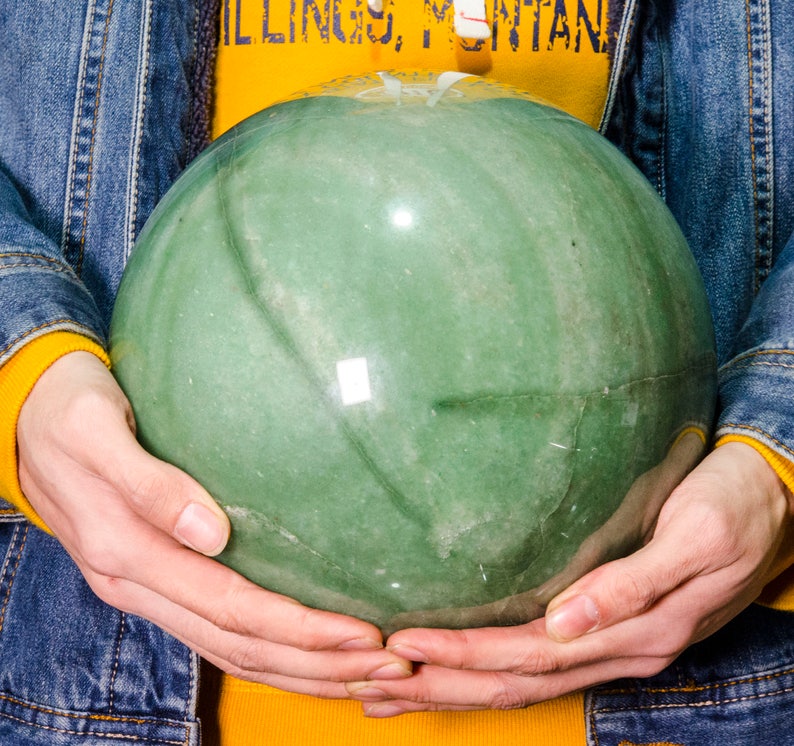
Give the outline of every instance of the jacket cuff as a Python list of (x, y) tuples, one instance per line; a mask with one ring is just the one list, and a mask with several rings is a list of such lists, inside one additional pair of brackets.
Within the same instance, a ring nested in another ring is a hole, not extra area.
[(101, 346), (87, 337), (73, 332), (55, 331), (35, 338), (13, 355), (0, 369), (0, 410), (4, 414), (0, 419), (0, 496), (20, 511), (35, 525), (44, 530), (48, 529), (23, 494), (19, 483), (16, 438), (17, 423), (22, 406), (39, 378), (57, 359), (71, 352), (84, 351), (93, 353), (109, 366), (109, 358)]
[[(730, 436), (742, 436), (761, 444), (779, 457), (776, 463), (779, 468), (785, 461), (794, 462), (794, 398), (790, 395), (794, 387), (794, 350), (781, 348), (775, 349), (758, 349), (739, 356), (723, 367), (720, 372), (720, 413), (716, 434), (718, 441)], [(782, 476), (788, 487), (792, 487), (791, 477), (785, 476), (788, 472), (784, 469)]]

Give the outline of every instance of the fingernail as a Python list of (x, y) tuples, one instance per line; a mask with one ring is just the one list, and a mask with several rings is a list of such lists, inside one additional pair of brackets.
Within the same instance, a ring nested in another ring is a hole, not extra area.
[(339, 645), (337, 649), (351, 651), (368, 650), (383, 649), (382, 641), (371, 638), (355, 638), (347, 641)]
[(210, 555), (217, 554), (222, 549), (226, 539), (225, 527), (221, 523), (216, 515), (209, 509), (199, 503), (191, 503), (181, 513), (174, 530), (175, 536), (183, 543), (200, 552)]
[(406, 712), (404, 708), (396, 704), (388, 702), (376, 703), (364, 708), (364, 714), (366, 717), (379, 718), (393, 717), (394, 716), (400, 715)]
[(387, 695), (382, 690), (375, 687), (369, 682), (366, 681), (362, 682), (350, 682), (346, 684), (346, 689), (350, 695), (359, 699), (368, 700), (368, 699), (377, 700), (387, 699)]
[(368, 678), (372, 680), (383, 680), (405, 678), (413, 674), (409, 664), (394, 662), (383, 666), (369, 674)]
[(428, 657), (424, 652), (412, 647), (398, 643), (387, 647), (388, 650), (398, 656), (414, 662), (425, 663), (429, 663), (430, 661)]
[(600, 621), (598, 609), (592, 599), (584, 595), (578, 595), (564, 602), (558, 607), (547, 613), (546, 618), (546, 631), (549, 636), (559, 641), (570, 641), (596, 629)]

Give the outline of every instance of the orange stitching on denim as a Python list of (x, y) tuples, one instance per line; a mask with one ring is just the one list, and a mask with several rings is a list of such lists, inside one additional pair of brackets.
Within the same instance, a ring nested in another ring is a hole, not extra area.
[(763, 364), (772, 365), (778, 365), (782, 367), (791, 367), (786, 363), (775, 363), (766, 361), (761, 363), (751, 362), (754, 358), (776, 355), (787, 356), (794, 356), (794, 350), (786, 349), (767, 349), (763, 350), (757, 350), (740, 355), (730, 362), (723, 366), (724, 370), (738, 364), (751, 365)]
[(111, 17), (113, 9), (114, 0), (110, 0), (106, 13), (102, 44), (96, 87), (91, 133), (91, 137), (86, 168), (86, 183), (83, 204), (83, 214), (79, 246), (79, 253), (76, 263), (76, 270), (79, 276), (82, 271), (82, 265), (86, 240), (88, 217), (88, 205), (90, 198), (93, 176), (93, 162), (96, 139), (97, 123), (99, 115), (99, 106), (103, 82), (105, 58)]
[(52, 264), (62, 264), (59, 260), (45, 255), (29, 252), (0, 252), (0, 258), (12, 258), (21, 257), (37, 259)]
[[(28, 533), (28, 526), (19, 526), (15, 528), (12, 541), (16, 541), (19, 531), (23, 530), (23, 535), (21, 544), (17, 550), (13, 569), (11, 571), (6, 594), (3, 603), (2, 608), (0, 608), (0, 632), (2, 632), (6, 612), (17, 571), (19, 567), (22, 552), (25, 546)], [(5, 575), (5, 568), (3, 568), (4, 572)]]
[[(28, 721), (22, 718), (5, 713), (0, 713), (0, 717), (29, 726), (44, 730), (68, 735), (91, 736), (99, 738), (106, 738), (115, 740), (142, 741), (150, 743), (152, 739), (148, 737), (133, 734), (115, 733), (107, 733), (99, 731), (72, 730), (44, 725)], [(157, 740), (161, 743), (176, 746), (183, 746), (187, 743), (187, 739), (177, 740)]]
[[(680, 692), (691, 693), (713, 689), (727, 688), (729, 687), (771, 681), (781, 677), (794, 674), (794, 668), (790, 668), (773, 674), (769, 674), (747, 678), (739, 678), (728, 681), (711, 684), (698, 685), (692, 681), (685, 686), (681, 686), (650, 688), (643, 688), (641, 691), (654, 694), (665, 693), (675, 693)], [(608, 690), (602, 690), (598, 694), (611, 695), (630, 694), (634, 692), (635, 688), (616, 688)]]
[[(8, 269), (29, 268), (41, 268), (41, 264), (37, 262), (28, 262), (21, 261), (11, 264), (6, 264), (1, 268), (4, 270)], [(68, 266), (57, 266), (49, 267), (47, 271), (64, 272), (68, 273), (72, 271)]]
[[(0, 700), (10, 704), (23, 707), (42, 714), (76, 720), (83, 720), (114, 723), (127, 723), (135, 725), (152, 725), (170, 727), (185, 727), (177, 721), (170, 721), (165, 719), (127, 716), (119, 716), (97, 713), (75, 713), (42, 706), (23, 701), (7, 694), (0, 694)], [(167, 741), (171, 743), (181, 743), (181, 741)], [(7, 714), (0, 714), (0, 717), (7, 716)]]
[(688, 708), (700, 708), (712, 706), (723, 706), (727, 704), (735, 704), (741, 702), (764, 699), (794, 692), (794, 686), (771, 692), (767, 692), (726, 699), (720, 699), (716, 700), (712, 699), (701, 702), (697, 702), (638, 705), (615, 707), (604, 707), (597, 710), (598, 713), (612, 713), (632, 711), (657, 710)]

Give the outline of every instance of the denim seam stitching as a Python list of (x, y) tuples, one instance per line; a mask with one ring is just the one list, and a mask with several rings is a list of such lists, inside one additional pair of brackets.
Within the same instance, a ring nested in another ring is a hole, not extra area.
[[(4, 264), (0, 268), (2, 271), (10, 269), (31, 268), (31, 269), (36, 268), (42, 269), (42, 266), (40, 262), (30, 261), (20, 261), (8, 264)], [(48, 271), (70, 274), (74, 274), (74, 269), (60, 265), (56, 262), (52, 262)]]
[(609, 79), (605, 104), (597, 131), (604, 134), (611, 118), (614, 108), (620, 82), (625, 72), (628, 58), (628, 48), (632, 40), (632, 35), (636, 12), (636, 0), (626, 0), (624, 7), (615, 50), (612, 61), (612, 68)]
[[(13, 535), (13, 542), (12, 546), (17, 543), (19, 531), (23, 532), (21, 542), (15, 550), (15, 556), (13, 568), (10, 571), (7, 589), (0, 613), (0, 632), (2, 632), (4, 626), (5, 616), (10, 598), (16, 575), (18, 569), (20, 564), (22, 552), (25, 546), (28, 533), (28, 526), (16, 526)], [(2, 569), (0, 576), (5, 577), (10, 557), (7, 557), (6, 563)]]
[[(642, 688), (642, 693), (657, 694), (684, 693), (692, 693), (704, 691), (711, 689), (723, 689), (735, 686), (770, 681), (794, 674), (794, 668), (788, 668), (781, 671), (749, 677), (737, 678), (706, 685), (699, 685)], [(616, 688), (603, 690), (599, 693), (607, 696), (636, 693), (634, 688)]]
[(196, 711), (198, 699), (198, 679), (197, 674), (198, 664), (198, 656), (192, 651), (190, 651), (189, 666), (189, 688), (190, 696), (187, 700), (186, 715), (192, 718), (196, 717)]
[(119, 631), (117, 635), (116, 643), (114, 647), (114, 658), (109, 685), (108, 708), (109, 712), (113, 711), (114, 704), (115, 684), (119, 668), (122, 640), (124, 635), (125, 629), (126, 616), (124, 612), (120, 612), (120, 618)]
[[(77, 713), (46, 707), (33, 703), (27, 702), (7, 694), (0, 693), (0, 701), (8, 703), (13, 706), (18, 706), (43, 714), (75, 720), (99, 721), (103, 722), (138, 725), (150, 725), (177, 728), (188, 728), (185, 724), (178, 721), (158, 718), (127, 716), (92, 713)], [(8, 713), (0, 712), (0, 717), (7, 717), (30, 725), (34, 727), (47, 727), (32, 723)], [(121, 737), (131, 739), (140, 740), (140, 736), (129, 736), (99, 733), (90, 734), (101, 737), (116, 738)], [(178, 740), (169, 739), (161, 742), (171, 744), (185, 744), (186, 740)], [(73, 733), (67, 728), (61, 732)], [(53, 727), (48, 727), (52, 730), (61, 730)]]
[[(96, 72), (88, 149), (82, 189), (79, 224), (80, 228), (77, 244), (77, 255), (74, 260), (76, 274), (81, 275), (87, 237), (89, 208), (94, 170), (94, 162), (97, 128), (104, 77), (104, 70), (111, 17), (113, 12), (114, 0), (108, 0)], [(76, 183), (77, 163), (80, 159), (83, 114), (82, 109), (85, 100), (84, 89), (90, 64), (90, 46), (86, 56), (78, 97), (77, 119), (73, 135), (75, 143), (72, 155), (74, 166), (69, 194), (67, 220), (63, 223), (67, 239), (64, 246), (68, 244), (71, 233), (72, 213), (76, 195)], [(93, 4), (89, 26), (93, 27), (97, 7)]]
[[(132, 734), (116, 733), (105, 733), (100, 731), (82, 730), (74, 730), (65, 728), (61, 728), (28, 721), (22, 718), (6, 713), (0, 713), (0, 717), (15, 722), (35, 728), (43, 730), (67, 735), (84, 736), (90, 736), (98, 738), (105, 738), (109, 740), (116, 741), (122, 740), (127, 741), (143, 741), (149, 743), (153, 742), (151, 738)], [(183, 746), (187, 742), (183, 739), (179, 740), (167, 739), (157, 739), (160, 744), (175, 746)], [(34, 707), (33, 710), (47, 711), (40, 708)], [(86, 717), (91, 718), (91, 716), (75, 716), (70, 717)], [(130, 718), (129, 722), (136, 722), (134, 719)]]
[[(618, 707), (599, 707), (592, 702), (592, 694), (588, 698), (590, 702), (587, 716), (589, 733), (592, 738), (594, 746), (599, 746), (601, 742), (596, 725), (596, 716), (602, 714), (611, 714), (623, 712), (649, 711), (688, 707), (697, 707), (714, 706), (720, 704), (732, 704), (740, 702), (766, 698), (783, 694), (788, 694), (794, 691), (794, 687), (787, 687), (779, 691), (763, 693), (751, 696), (737, 697), (726, 700), (710, 701), (697, 704), (687, 703), (660, 705), (641, 705)], [(680, 693), (747, 684), (756, 682), (769, 681), (794, 673), (794, 669), (788, 669), (778, 673), (721, 683), (696, 689), (680, 687), (660, 688), (644, 690), (649, 693)], [(599, 692), (599, 696), (613, 696), (621, 694), (632, 694), (636, 691), (632, 689), (614, 689)]]
[(45, 329), (62, 324), (67, 324), (72, 327), (81, 329), (91, 339), (100, 342), (91, 329), (79, 323), (67, 318), (59, 318), (45, 323), (33, 328), (27, 330), (18, 336), (11, 342), (7, 344), (4, 348), (0, 349), (0, 358), (26, 338)]
[(650, 711), (686, 708), (699, 708), (744, 702), (769, 698), (794, 692), (794, 685), (772, 692), (766, 692), (726, 699), (712, 699), (701, 702), (696, 702), (638, 705), (619, 707), (610, 707), (594, 708), (593, 713), (604, 714), (610, 714), (622, 712)]
[(134, 244), (140, 197), (139, 181), (141, 158), (141, 143), (143, 135), (143, 127), (147, 106), (147, 88), (149, 80), (152, 14), (152, 2), (144, 2), (142, 10), (140, 50), (141, 55), (138, 61), (138, 70), (136, 88), (136, 111), (133, 120), (131, 139), (132, 143), (128, 171), (127, 189), (130, 197), (125, 219), (125, 263), (129, 258)]
[[(771, 215), (772, 197), (770, 191), (768, 174), (771, 167), (768, 160), (771, 158), (770, 125), (766, 92), (769, 85), (769, 68), (767, 50), (768, 44), (767, 40), (768, 14), (765, 0), (760, 0), (759, 4), (762, 17), (760, 47), (761, 62), (757, 64), (754, 57), (759, 44), (754, 43), (753, 30), (758, 24), (753, 24), (752, 0), (745, 0), (748, 82), (748, 130), (752, 178), (755, 237), (755, 266), (754, 287), (756, 293), (769, 272), (771, 261), (770, 239), (771, 235)], [(763, 145), (763, 152), (759, 154), (757, 145), (760, 141)], [(757, 117), (761, 118), (762, 126), (757, 126)], [(756, 81), (756, 72), (759, 73), (760, 80)], [(765, 205), (761, 206), (763, 190), (763, 201)]]
[(69, 242), (71, 218), (74, 203), (76, 198), (79, 144), (83, 108), (86, 92), (85, 88), (88, 75), (90, 39), (96, 13), (96, 2), (90, 2), (83, 38), (82, 49), (86, 50), (81, 58), (76, 89), (74, 116), (72, 127), (69, 165), (61, 242), (61, 248), (65, 255)]

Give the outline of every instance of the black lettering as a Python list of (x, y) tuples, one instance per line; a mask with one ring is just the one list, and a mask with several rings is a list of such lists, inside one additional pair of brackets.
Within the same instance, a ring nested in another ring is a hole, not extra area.
[(598, 0), (596, 13), (597, 15), (597, 27), (592, 24), (587, 10), (584, 4), (583, 0), (578, 0), (577, 7), (577, 31), (575, 47), (575, 51), (579, 52), (581, 48), (582, 30), (583, 28), (589, 39), (594, 53), (601, 53), (606, 51), (606, 42), (601, 43), (600, 32), (603, 16), (603, 0)]
[(266, 43), (272, 43), (283, 44), (285, 41), (285, 34), (281, 33), (275, 33), (270, 31), (270, 0), (262, 0), (263, 13), (262, 20), (262, 41)]
[(325, 42), (329, 42), (330, 10), (330, 0), (325, 0), (322, 9), (315, 0), (303, 0), (303, 14), (302, 37), (304, 42), (309, 42), (309, 28), (310, 16), (313, 20), (315, 26), (320, 34), (320, 38)]
[(565, 48), (568, 49), (570, 42), (570, 31), (568, 23), (568, 16), (565, 4), (565, 0), (556, 0), (555, 4), (553, 21), (549, 36), (548, 49), (553, 49), (556, 40), (561, 38), (565, 40)]
[(235, 36), (235, 45), (247, 45), (251, 44), (251, 36), (241, 34), (241, 10), (242, 0), (236, 0)]

